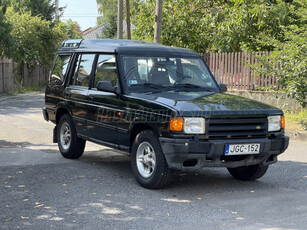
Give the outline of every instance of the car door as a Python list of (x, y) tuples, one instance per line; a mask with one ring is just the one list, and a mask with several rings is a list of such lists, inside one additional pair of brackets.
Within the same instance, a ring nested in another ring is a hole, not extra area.
[(71, 110), (74, 123), (78, 134), (84, 135), (88, 135), (86, 123), (88, 104), (88, 98), (89, 86), (92, 73), (93, 63), (95, 59), (95, 54), (77, 54), (74, 71), (73, 72), (68, 86), (65, 90), (65, 96), (68, 100), (69, 106)]
[(114, 85), (118, 84), (118, 76), (117, 71), (116, 60), (114, 55), (106, 54), (99, 54), (97, 58), (97, 64), (95, 65), (94, 72), (91, 83), (93, 84), (88, 93), (89, 104), (87, 121), (88, 125), (88, 131), (91, 137), (104, 143), (118, 145), (120, 141), (117, 135), (117, 122), (119, 121), (118, 100), (118, 96), (114, 93), (101, 91), (97, 89), (97, 85), (99, 81), (111, 81)]

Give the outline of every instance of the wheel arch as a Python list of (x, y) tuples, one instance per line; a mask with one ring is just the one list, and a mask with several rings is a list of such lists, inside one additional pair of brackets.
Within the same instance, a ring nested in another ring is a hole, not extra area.
[(132, 147), (134, 141), (137, 135), (141, 132), (145, 130), (150, 130), (154, 132), (157, 136), (161, 136), (161, 135), (157, 128), (151, 125), (146, 124), (142, 123), (136, 123), (138, 124), (134, 124), (130, 132), (130, 147)]
[(60, 107), (56, 110), (56, 124), (59, 124), (59, 122), (61, 118), (64, 114), (68, 114), (71, 115), (70, 111), (66, 108), (62, 106)]

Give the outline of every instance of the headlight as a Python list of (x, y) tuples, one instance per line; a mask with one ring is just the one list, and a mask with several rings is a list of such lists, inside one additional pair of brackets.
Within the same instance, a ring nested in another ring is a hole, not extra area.
[(183, 131), (184, 133), (189, 134), (204, 134), (205, 132), (205, 119), (203, 118), (189, 118), (177, 117), (173, 117), (175, 118), (171, 118), (170, 121), (169, 127), (170, 131), (181, 132)]
[(270, 132), (274, 131), (278, 131), (282, 128), (284, 128), (285, 120), (284, 122), (284, 117), (279, 115), (275, 115), (277, 116), (269, 116), (268, 119), (268, 131)]
[(184, 118), (184, 122), (183, 129), (184, 133), (189, 134), (204, 134), (205, 132), (205, 119), (203, 118)]

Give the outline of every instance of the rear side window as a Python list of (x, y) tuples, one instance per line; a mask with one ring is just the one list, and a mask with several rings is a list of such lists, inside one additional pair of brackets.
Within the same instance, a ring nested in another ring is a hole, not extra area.
[(93, 64), (95, 58), (95, 54), (81, 54), (83, 55), (79, 55), (77, 63), (75, 72), (72, 80), (72, 84), (75, 85), (80, 86), (89, 87), (90, 78), (92, 70)]
[(64, 81), (66, 76), (68, 67), (71, 57), (71, 55), (58, 55), (53, 69), (51, 73), (50, 82), (52, 82), (56, 84), (63, 84)]

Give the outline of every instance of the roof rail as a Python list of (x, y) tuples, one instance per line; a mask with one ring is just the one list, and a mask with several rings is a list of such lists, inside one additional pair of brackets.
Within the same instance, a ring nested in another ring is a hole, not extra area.
[(72, 49), (79, 48), (80, 45), (83, 40), (84, 39), (70, 39), (72, 40), (67, 40), (63, 42), (62, 43), (60, 47), (63, 48), (67, 48), (67, 49), (71, 48)]

